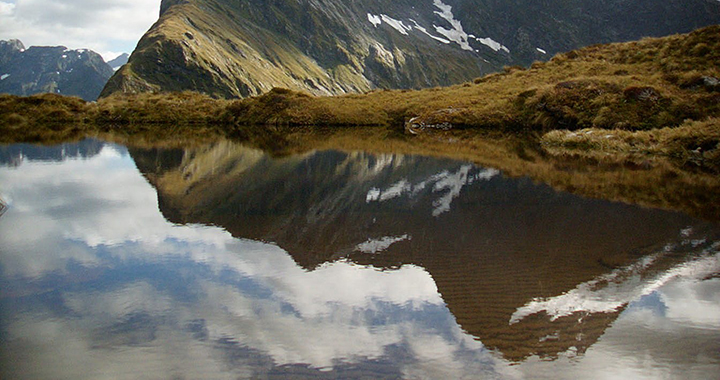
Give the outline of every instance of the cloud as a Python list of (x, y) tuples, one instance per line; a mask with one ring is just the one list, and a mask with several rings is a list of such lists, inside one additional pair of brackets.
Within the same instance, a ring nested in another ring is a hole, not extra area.
[(122, 52), (131, 52), (140, 38), (158, 18), (160, 0), (8, 0), (1, 0), (0, 5), (0, 39), (19, 39), (27, 46), (48, 46), (63, 45), (72, 49), (89, 48), (101, 54), (107, 60)]

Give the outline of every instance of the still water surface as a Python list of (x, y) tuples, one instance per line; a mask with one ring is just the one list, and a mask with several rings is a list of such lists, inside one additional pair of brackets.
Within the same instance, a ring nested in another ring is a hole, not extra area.
[(464, 162), (415, 156), (317, 151), (286, 157), (272, 157), (260, 151), (225, 141), (183, 149), (130, 148), (94, 140), (48, 147), (17, 145), (0, 147), (0, 196), (7, 205), (0, 218), (0, 379), (356, 378), (470, 378), (474, 379), (571, 378), (715, 378), (720, 370), (720, 227), (682, 214), (578, 197), (523, 178), (508, 178), (498, 171)]

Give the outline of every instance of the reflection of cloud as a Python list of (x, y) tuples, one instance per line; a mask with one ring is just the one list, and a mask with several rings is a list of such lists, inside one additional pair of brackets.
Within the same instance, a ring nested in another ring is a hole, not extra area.
[(0, 239), (4, 246), (2, 256), (6, 275), (32, 277), (55, 271), (63, 271), (69, 262), (74, 261), (87, 265), (97, 262), (88, 248), (104, 245), (110, 246), (127, 242), (139, 242), (150, 245), (162, 245), (165, 240), (174, 238), (191, 241), (210, 241), (214, 244), (222, 244), (232, 239), (229, 235), (206, 229), (177, 228), (167, 223), (158, 211), (156, 194), (139, 173), (130, 158), (115, 147), (106, 147), (95, 157), (88, 160), (70, 160), (60, 163), (28, 162), (19, 169), (0, 168), (0, 179), (3, 195), (12, 201), (12, 210), (1, 220)]
[(701, 328), (713, 328), (717, 329), (720, 325), (720, 279), (716, 278), (712, 280), (700, 281), (692, 279), (684, 279), (681, 281), (672, 282), (662, 289), (661, 297), (668, 310), (665, 314), (667, 318), (677, 322)]
[(720, 324), (717, 320), (719, 313), (717, 308), (720, 303), (720, 279), (716, 278), (705, 280), (675, 278), (656, 291), (667, 308), (665, 316), (650, 309), (632, 304), (620, 316), (593, 347), (581, 358), (562, 357), (551, 366), (534, 358), (518, 368), (530, 378), (556, 378), (559, 372), (565, 378), (622, 379), (705, 379), (714, 377), (720, 364), (718, 356), (720, 345), (717, 336)]
[[(158, 211), (156, 194), (119, 147), (109, 147), (88, 161), (71, 160), (58, 164), (26, 163), (19, 169), (0, 168), (2, 191), (14, 200), (12, 209), (0, 219), (0, 260), (6, 284), (25, 284), (19, 276), (42, 280), (41, 292), (32, 287), (20, 298), (6, 293), (0, 301), (3, 310), (1, 363), (16, 363), (0, 368), (0, 378), (76, 378), (123, 377), (250, 378), (303, 362), (314, 369), (360, 368), (369, 361), (405, 378), (558, 378), (595, 378), (622, 373), (634, 378), (671, 375), (701, 378), (717, 368), (719, 279), (699, 281), (718, 267), (717, 245), (691, 238), (692, 230), (685, 233), (689, 247), (707, 251), (696, 259), (658, 271), (659, 275), (642, 276), (655, 261), (613, 272), (619, 284), (598, 293), (599, 281), (579, 286), (590, 293), (548, 301), (599, 301), (598, 311), (653, 291), (666, 307), (664, 313), (654, 313), (639, 305), (629, 307), (584, 356), (563, 357), (551, 364), (534, 359), (511, 366), (463, 331), (445, 306), (430, 275), (421, 267), (406, 265), (395, 271), (382, 271), (341, 261), (325, 264), (310, 272), (301, 269), (279, 246), (233, 238), (220, 228), (169, 224)], [(461, 170), (425, 184), (428, 193), (435, 189), (442, 195), (453, 194), (467, 181), (493, 178), (493, 171), (470, 175)], [(556, 310), (559, 316), (577, 309), (549, 305), (543, 310)], [(679, 355), (685, 356), (669, 370), (662, 366)], [(389, 237), (372, 242), (381, 246), (402, 237)], [(101, 275), (82, 273), (85, 268), (98, 268)]]
[[(394, 271), (381, 271), (344, 262), (328, 263), (309, 273), (296, 265), (290, 256), (277, 246), (234, 238), (218, 228), (198, 226), (175, 226), (167, 222), (158, 211), (156, 194), (119, 147), (106, 147), (95, 158), (48, 164), (28, 161), (20, 170), (0, 168), (0, 184), (14, 201), (12, 210), (0, 222), (0, 255), (4, 275), (19, 283), (21, 276), (39, 279), (51, 274), (74, 277), (78, 266), (103, 268), (104, 277), (88, 280), (88, 287), (59, 288), (59, 309), (53, 309), (31, 295), (23, 302), (37, 302), (32, 315), (14, 319), (5, 327), (9, 337), (3, 351), (20, 358), (13, 377), (68, 378), (95, 377), (109, 373), (137, 377), (175, 374), (196, 378), (250, 377), (259, 370), (256, 357), (277, 366), (304, 362), (318, 369), (391, 357), (391, 365), (422, 377), (412, 362), (417, 358), (434, 365), (425, 368), (452, 378), (463, 377), (474, 362), (496, 363), (492, 355), (460, 329), (444, 305), (431, 276), (420, 267), (408, 265)], [(238, 352), (246, 352), (247, 360), (236, 362)], [(231, 370), (227, 364), (230, 356), (234, 357)], [(224, 342), (233, 342), (233, 353)], [(201, 334), (189, 326), (200, 326)], [(61, 364), (83, 362), (83, 366)]]

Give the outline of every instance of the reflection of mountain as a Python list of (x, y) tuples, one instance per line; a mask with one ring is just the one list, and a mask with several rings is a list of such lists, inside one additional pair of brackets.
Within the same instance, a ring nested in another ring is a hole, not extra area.
[[(555, 191), (526, 179), (509, 179), (492, 170), (454, 161), (402, 155), (370, 155), (362, 153), (315, 152), (300, 156), (272, 158), (259, 151), (224, 142), (189, 151), (130, 150), (139, 168), (157, 189), (162, 213), (175, 223), (202, 223), (223, 226), (236, 237), (272, 241), (290, 253), (296, 262), (309, 270), (340, 257), (386, 269), (408, 264), (420, 265), (430, 272), (441, 294), (460, 325), (490, 348), (499, 349), (507, 358), (517, 360), (536, 354), (548, 358), (569, 350), (582, 352), (595, 342), (628, 303), (620, 294), (642, 294), (643, 284), (686, 260), (687, 254), (713, 243), (712, 239), (673, 246), (667, 243), (687, 241), (712, 229), (684, 215), (583, 198)], [(594, 297), (619, 300), (608, 307), (584, 308)]]
[(90, 158), (99, 153), (105, 144), (100, 141), (91, 139), (87, 139), (76, 143), (65, 143), (49, 147), (30, 144), (26, 144), (0, 145), (0, 164), (14, 166), (20, 165), (25, 160), (38, 160), (59, 162), (69, 158), (79, 157), (82, 158)]

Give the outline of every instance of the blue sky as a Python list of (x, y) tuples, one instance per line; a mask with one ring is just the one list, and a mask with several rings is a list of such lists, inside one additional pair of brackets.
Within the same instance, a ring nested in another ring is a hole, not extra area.
[(62, 45), (72, 49), (87, 48), (98, 52), (107, 60), (111, 59), (123, 52), (131, 53), (140, 38), (158, 18), (160, 0), (0, 0), (0, 40), (17, 39), (21, 40), (25, 46), (51, 46)]

